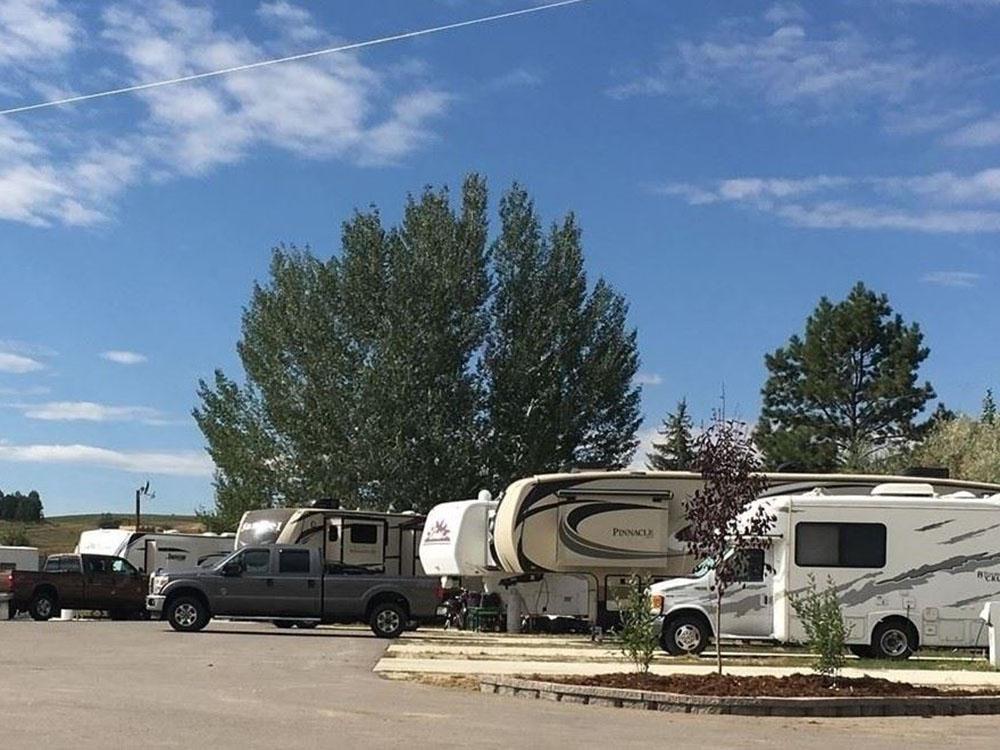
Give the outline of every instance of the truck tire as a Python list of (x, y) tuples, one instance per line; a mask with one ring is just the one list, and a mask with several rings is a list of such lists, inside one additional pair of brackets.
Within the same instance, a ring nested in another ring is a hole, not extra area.
[(398, 638), (405, 629), (408, 617), (403, 607), (393, 601), (387, 601), (376, 604), (372, 609), (369, 622), (371, 629), (376, 636), (381, 638), (392, 639)]
[(57, 612), (57, 603), (55, 594), (50, 591), (43, 591), (35, 593), (29, 605), (29, 612), (33, 620), (38, 621), (46, 621), (52, 618)]
[(167, 609), (167, 620), (173, 629), (180, 632), (195, 632), (201, 630), (209, 623), (210, 615), (206, 606), (198, 597), (181, 595), (171, 600)]
[(881, 622), (874, 628), (872, 636), (872, 654), (874, 658), (888, 660), (905, 660), (915, 651), (917, 646), (914, 628), (908, 621), (898, 618), (893, 618)]
[(666, 652), (673, 656), (700, 654), (705, 649), (709, 642), (710, 632), (704, 618), (692, 614), (682, 613), (665, 621), (661, 635), (661, 645)]

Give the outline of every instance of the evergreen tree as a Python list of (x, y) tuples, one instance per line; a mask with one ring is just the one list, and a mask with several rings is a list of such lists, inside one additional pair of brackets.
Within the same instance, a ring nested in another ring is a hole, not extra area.
[(991, 389), (987, 389), (982, 405), (981, 422), (992, 425), (996, 421), (997, 413), (997, 406)]
[(695, 459), (692, 435), (693, 422), (688, 413), (686, 399), (681, 399), (677, 404), (675, 411), (667, 415), (658, 431), (661, 439), (653, 442), (652, 449), (647, 455), (647, 468), (658, 471), (690, 470)]
[(860, 468), (872, 456), (917, 436), (919, 428), (913, 421), (935, 395), (930, 383), (918, 384), (918, 369), (929, 353), (918, 324), (905, 325), (900, 315), (894, 314), (886, 296), (874, 293), (858, 282), (844, 301), (834, 304), (824, 297), (807, 320), (804, 336), (793, 335), (786, 346), (765, 357), (769, 376), (763, 389), (763, 408), (756, 438), (771, 467), (794, 465), (801, 469)]

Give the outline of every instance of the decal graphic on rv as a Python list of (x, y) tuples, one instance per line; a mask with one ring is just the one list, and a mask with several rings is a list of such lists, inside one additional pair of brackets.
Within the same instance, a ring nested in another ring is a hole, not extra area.
[(451, 537), (451, 532), (446, 522), (442, 519), (437, 521), (434, 525), (425, 529), (421, 544), (445, 544), (450, 543)]

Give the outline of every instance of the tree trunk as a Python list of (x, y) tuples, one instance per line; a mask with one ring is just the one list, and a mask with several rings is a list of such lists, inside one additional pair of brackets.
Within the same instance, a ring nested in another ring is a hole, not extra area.
[(723, 674), (722, 664), (721, 643), (721, 617), (722, 595), (722, 589), (716, 584), (716, 602), (715, 625), (715, 643), (717, 671), (720, 676)]

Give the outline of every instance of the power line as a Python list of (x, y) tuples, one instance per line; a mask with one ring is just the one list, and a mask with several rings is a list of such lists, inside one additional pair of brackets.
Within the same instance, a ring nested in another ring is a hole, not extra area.
[(0, 115), (8, 115), (140, 91), (187, 82), (221, 76), (237, 72), (374, 46), (512, 18), (581, 3), (588, 0), (559, 0), (546, 4), (443, 25), (374, 39), (277, 58), (163, 80), (138, 84), (114, 89), (79, 95), (0, 110)]

